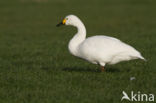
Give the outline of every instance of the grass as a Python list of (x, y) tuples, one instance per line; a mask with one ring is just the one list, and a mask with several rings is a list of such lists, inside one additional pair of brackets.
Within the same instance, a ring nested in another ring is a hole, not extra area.
[[(122, 91), (125, 90), (129, 95), (132, 90), (136, 92), (139, 91), (142, 93), (152, 93), (156, 95), (156, 75), (155, 77), (156, 70), (155, 66), (156, 56), (155, 54), (156, 50), (156, 12), (155, 14), (156, 6), (156, 2), (153, 0), (109, 0), (98, 0), (94, 1), (90, 0), (30, 0), (1, 0), (0, 3), (0, 103), (121, 103)], [(142, 53), (147, 60), (147, 63), (140, 60), (136, 60), (127, 62), (123, 62), (112, 66), (107, 65), (106, 67), (107, 71), (104, 73), (100, 73), (97, 66), (72, 56), (68, 51), (67, 46), (69, 41), (77, 30), (72, 27), (65, 27), (57, 28), (54, 26), (68, 14), (74, 14), (80, 17), (85, 24), (87, 29), (87, 36), (98, 35), (107, 35), (115, 37), (133, 46)], [(136, 79), (130, 82), (130, 77), (135, 77)], [(124, 103), (128, 103), (125, 99)]]

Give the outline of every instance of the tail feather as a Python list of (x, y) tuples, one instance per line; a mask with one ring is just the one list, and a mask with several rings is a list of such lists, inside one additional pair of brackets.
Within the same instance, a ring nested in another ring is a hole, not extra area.
[(144, 57), (140, 55), (138, 58), (143, 60), (146, 61), (147, 61)]

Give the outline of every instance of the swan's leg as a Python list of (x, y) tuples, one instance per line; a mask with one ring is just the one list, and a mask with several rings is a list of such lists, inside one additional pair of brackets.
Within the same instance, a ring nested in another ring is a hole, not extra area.
[(106, 71), (104, 69), (105, 63), (103, 62), (98, 63), (101, 65), (101, 72), (102, 72)]
[(104, 70), (104, 66), (101, 66), (101, 72), (102, 72), (106, 71)]

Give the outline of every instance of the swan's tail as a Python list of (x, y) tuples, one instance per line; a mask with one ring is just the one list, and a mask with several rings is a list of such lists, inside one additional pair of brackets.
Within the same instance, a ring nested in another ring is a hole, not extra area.
[(139, 56), (138, 57), (138, 58), (143, 60), (146, 61), (148, 61), (141, 55)]

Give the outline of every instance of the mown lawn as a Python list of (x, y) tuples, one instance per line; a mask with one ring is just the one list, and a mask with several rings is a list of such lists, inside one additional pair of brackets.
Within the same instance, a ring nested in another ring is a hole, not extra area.
[[(1, 0), (0, 3), (0, 103), (120, 103), (123, 90), (130, 94), (131, 91), (145, 93), (149, 94), (152, 93), (156, 95), (156, 70), (155, 66), (156, 58), (156, 2), (153, 0), (89, 0), (16, 0)], [(105, 68), (107, 69), (105, 73), (99, 72), (99, 66), (91, 64), (72, 56), (68, 51), (67, 45), (69, 41), (76, 32), (76, 29), (72, 27), (63, 27), (57, 28), (56, 25), (61, 20), (68, 14), (74, 14), (80, 17), (86, 26), (87, 30), (87, 36), (100, 35), (106, 35), (115, 37), (133, 46), (142, 53), (142, 54), (147, 60), (147, 62), (139, 60), (135, 60), (127, 62), (123, 62), (112, 66), (107, 65)], [(130, 81), (130, 77), (134, 77), (137, 79)], [(128, 103), (125, 99), (123, 102)]]

